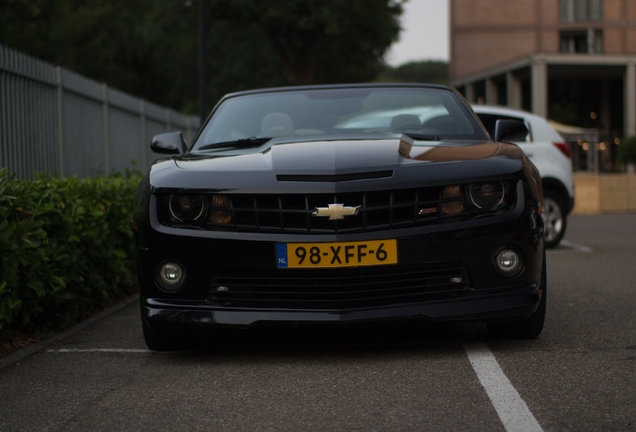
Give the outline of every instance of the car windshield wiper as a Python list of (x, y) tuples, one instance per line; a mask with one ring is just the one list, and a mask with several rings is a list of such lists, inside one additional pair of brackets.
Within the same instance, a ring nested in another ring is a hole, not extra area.
[(243, 148), (256, 147), (266, 143), (272, 139), (271, 137), (251, 137), (232, 141), (221, 142), (205, 145), (196, 150), (201, 150), (217, 148), (234, 147), (239, 148)]
[(403, 135), (405, 135), (415, 140), (422, 141), (441, 141), (441, 137), (433, 135), (426, 134), (422, 134), (407, 132), (403, 132)]

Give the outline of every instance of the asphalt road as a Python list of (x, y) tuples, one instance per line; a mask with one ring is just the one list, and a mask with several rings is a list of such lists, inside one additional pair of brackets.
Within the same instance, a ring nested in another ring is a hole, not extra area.
[(262, 331), (223, 334), (221, 341), (197, 353), (155, 353), (146, 351), (139, 322), (138, 307), (133, 303), (53, 344), (45, 350), (0, 370), (0, 431), (151, 430), (199, 430), (292, 431), (301, 430), (420, 431), (424, 430), (531, 431), (636, 431), (636, 215), (572, 216), (565, 246), (548, 253), (548, 318), (543, 334), (533, 341), (506, 341), (489, 339), (478, 326), (403, 325), (365, 326), (350, 328), (272, 328)]

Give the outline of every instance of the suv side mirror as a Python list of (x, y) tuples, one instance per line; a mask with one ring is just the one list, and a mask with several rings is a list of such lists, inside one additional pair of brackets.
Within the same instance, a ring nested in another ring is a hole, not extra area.
[(150, 147), (153, 152), (163, 154), (175, 154), (177, 155), (185, 153), (186, 149), (186, 144), (181, 131), (168, 133), (157, 135), (153, 137)]
[(494, 139), (496, 142), (507, 141), (524, 141), (529, 132), (528, 129), (523, 121), (515, 120), (508, 120), (500, 119), (496, 121), (495, 128), (495, 134)]

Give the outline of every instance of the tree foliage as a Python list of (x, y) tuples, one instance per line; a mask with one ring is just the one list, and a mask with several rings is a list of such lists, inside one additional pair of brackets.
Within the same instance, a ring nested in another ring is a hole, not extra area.
[(387, 67), (381, 72), (377, 79), (378, 82), (399, 82), (422, 83), (430, 83), (447, 85), (449, 81), (448, 74), (448, 63), (441, 61), (420, 61), (418, 62), (410, 62), (395, 68)]
[[(401, 0), (205, 0), (207, 31), (206, 45), (208, 78), (207, 87), (208, 99), (215, 100), (225, 93), (259, 87), (301, 84), (372, 81), (381, 69), (385, 51), (397, 38), (400, 30), (398, 19), (402, 11)], [(198, 0), (0, 0), (0, 43), (23, 51), (162, 105), (193, 113), (197, 111), (198, 29)]]
[(620, 164), (636, 164), (636, 136), (631, 136), (623, 139), (617, 147), (616, 162)]
[(400, 30), (398, 18), (402, 11), (401, 3), (384, 0), (270, 0), (266, 1), (236, 0), (229, 2), (222, 0), (213, 0), (212, 9), (222, 18), (237, 23), (253, 23), (260, 28), (281, 65), (288, 81), (293, 84), (312, 84), (318, 82), (339, 82), (369, 80), (376, 76), (386, 50), (397, 38)]
[(98, 81), (103, 81), (116, 88), (160, 104), (180, 109), (192, 110), (191, 101), (196, 99), (196, 57), (196, 9), (185, 5), (182, 1), (162, 0), (1, 0), (0, 43), (69, 69)]

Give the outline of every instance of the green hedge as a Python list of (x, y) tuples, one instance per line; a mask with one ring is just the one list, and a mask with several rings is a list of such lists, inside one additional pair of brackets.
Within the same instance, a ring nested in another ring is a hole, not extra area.
[(15, 330), (33, 329), (44, 331), (57, 328), (86, 317), (95, 311), (136, 290), (132, 221), (132, 201), (135, 188), (140, 179), (138, 176), (114, 176), (86, 180), (46, 178), (30, 181), (17, 180), (0, 168), (0, 336)]

